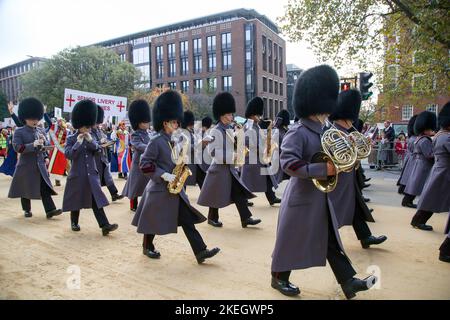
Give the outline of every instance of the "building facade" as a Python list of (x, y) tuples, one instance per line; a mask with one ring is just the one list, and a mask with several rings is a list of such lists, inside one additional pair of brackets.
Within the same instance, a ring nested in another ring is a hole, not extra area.
[(15, 104), (19, 98), (19, 94), (22, 89), (22, 85), (20, 81), (20, 77), (31, 70), (39, 66), (43, 61), (44, 63), (46, 59), (38, 57), (34, 57), (5, 67), (0, 70), (0, 88), (6, 95), (8, 101), (13, 101)]
[(253, 10), (238, 9), (162, 27), (103, 42), (95, 45), (111, 48), (125, 61), (131, 62), (140, 70), (142, 75), (140, 86), (147, 89), (155, 87), (168, 87), (179, 90), (189, 95), (200, 94), (214, 94), (221, 91), (230, 91), (236, 99), (237, 115), (244, 115), (247, 102), (255, 96), (259, 96), (265, 101), (264, 116), (273, 119), (278, 111), (287, 107), (287, 99), (286, 86), (287, 80), (285, 67), (286, 51), (286, 42), (280, 37), (278, 27), (266, 17)]
[(290, 113), (291, 119), (294, 119), (295, 115), (295, 112), (292, 103), (293, 94), (296, 80), (297, 80), (300, 75), (303, 71), (303, 69), (301, 69), (297, 66), (294, 64), (287, 64), (286, 68), (287, 80), (287, 109)]

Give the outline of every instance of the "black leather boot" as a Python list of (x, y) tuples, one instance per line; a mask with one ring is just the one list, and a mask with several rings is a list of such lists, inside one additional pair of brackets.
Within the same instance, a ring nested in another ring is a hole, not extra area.
[(281, 203), (281, 199), (280, 199), (276, 197), (274, 199), (269, 202), (272, 207), (274, 204), (278, 204)]
[(362, 248), (366, 249), (370, 247), (370, 245), (377, 245), (382, 243), (387, 240), (387, 237), (383, 235), (383, 236), (376, 237), (372, 235), (367, 238), (360, 241), (361, 242)]
[(214, 256), (221, 250), (217, 247), (210, 250), (208, 249), (206, 249), (196, 254), (195, 256), (197, 260), (198, 264), (200, 264), (204, 262), (205, 260)]
[(365, 291), (371, 288), (377, 281), (378, 280), (376, 276), (372, 275), (362, 280), (355, 278), (349, 279), (345, 284), (341, 285), (341, 287), (347, 299), (351, 299), (355, 297), (357, 292), (364, 291)]
[(152, 259), (159, 259), (161, 256), (160, 252), (155, 249), (156, 248), (151, 249), (143, 248), (143, 254)]
[(107, 236), (110, 232), (115, 231), (118, 227), (118, 225), (116, 224), (109, 224), (107, 225), (102, 227), (102, 234), (103, 236)]
[(80, 226), (76, 223), (72, 222), (71, 225), (71, 229), (72, 231), (77, 232), (81, 230)]
[(214, 227), (219, 227), (217, 228), (223, 227), (223, 223), (222, 222), (217, 220), (218, 221), (211, 220), (213, 219), (208, 219), (208, 224)]
[(277, 290), (284, 295), (289, 296), (295, 296), (300, 294), (300, 289), (296, 286), (288, 281), (281, 280), (276, 278), (277, 277), (272, 276), (271, 284), (272, 288), (273, 288)]
[(46, 213), (46, 215), (47, 219), (51, 219), (52, 217), (57, 216), (63, 213), (64, 212), (60, 209), (56, 209)]
[(419, 229), (425, 231), (433, 231), (433, 227), (431, 225), (427, 225), (422, 223), (412, 223), (410, 224), (414, 227), (412, 228)]
[(116, 194), (112, 195), (112, 200), (113, 202), (119, 200), (123, 199), (124, 197), (124, 195), (123, 195)]
[(25, 218), (29, 218), (32, 217), (32, 212), (30, 211), (24, 211), (24, 216)]
[(254, 219), (251, 217), (248, 218), (248, 219), (241, 221), (242, 227), (245, 228), (249, 225), (256, 225), (260, 223), (261, 223), (261, 219)]

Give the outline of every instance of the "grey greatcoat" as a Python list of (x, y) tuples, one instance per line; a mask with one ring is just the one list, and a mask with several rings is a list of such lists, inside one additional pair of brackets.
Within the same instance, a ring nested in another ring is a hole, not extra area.
[(148, 176), (150, 180), (146, 187), (133, 219), (132, 225), (137, 227), (137, 232), (143, 234), (149, 234), (162, 235), (172, 233), (177, 233), (179, 206), (179, 201), (184, 201), (192, 214), (194, 223), (200, 223), (207, 220), (198, 210), (191, 206), (184, 189), (178, 194), (172, 194), (167, 190), (168, 183), (160, 177), (165, 173), (172, 173), (175, 165), (172, 159), (170, 145), (172, 137), (162, 131), (151, 137), (150, 141), (140, 161), (140, 167), (143, 173)]
[(12, 142), (14, 150), (20, 155), (10, 187), (8, 197), (13, 198), (41, 199), (40, 184), (40, 179), (42, 177), (50, 189), (52, 195), (56, 195), (50, 180), (48, 171), (45, 162), (45, 158), (48, 158), (47, 152), (36, 149), (33, 144), (35, 140), (43, 137), (45, 141), (45, 145), (49, 145), (46, 135), (45, 130), (41, 128), (33, 128), (25, 125), (25, 126), (17, 128), (14, 133)]
[(95, 159), (96, 154), (102, 153), (102, 149), (98, 144), (94, 137), (91, 143), (84, 139), (82, 143), (77, 142), (78, 130), (75, 133), (67, 138), (65, 149), (65, 157), (72, 162), (71, 168), (66, 183), (63, 200), (63, 211), (76, 211), (78, 210), (92, 208), (92, 198), (94, 198), (98, 208), (106, 207), (109, 203), (101, 188), (100, 179)]
[(441, 132), (436, 135), (433, 142), (435, 161), (424, 187), (418, 204), (418, 209), (437, 213), (440, 212), (446, 212), (450, 211), (450, 132)]
[[(278, 184), (280, 184), (283, 180), (287, 180), (290, 178), (282, 169), (280, 163), (279, 168), (277, 173), (275, 176), (276, 179)], [(288, 130), (287, 128), (283, 127), (279, 129), (279, 141), (278, 145), (281, 147), (284, 137)], [(281, 153), (281, 150), (279, 150), (279, 153)]]
[(320, 123), (307, 119), (302, 118), (299, 122), (295, 123), (287, 133), (282, 143), (281, 163), (283, 170), (291, 176), (282, 200), (279, 214), (275, 247), (273, 252), (272, 271), (277, 272), (320, 266), (325, 266), (327, 257), (329, 224), (331, 222), (338, 243), (342, 252), (344, 253), (338, 230), (338, 223), (333, 204), (329, 199), (328, 195), (318, 190), (311, 181), (312, 178), (326, 179), (327, 169), (326, 163), (310, 163), (314, 153), (321, 151), (320, 137), (322, 130)]
[(246, 145), (249, 149), (249, 154), (256, 151), (257, 158), (255, 164), (249, 164), (249, 155), (247, 155), (244, 166), (242, 166), (240, 178), (244, 185), (252, 192), (266, 192), (268, 188), (267, 178), (271, 178), (272, 186), (276, 189), (278, 185), (275, 175), (265, 175), (261, 173), (261, 168), (269, 168), (269, 166), (262, 163), (260, 158), (263, 154), (265, 145), (265, 140), (264, 142), (260, 141), (260, 127), (258, 123), (254, 122), (252, 128), (255, 133), (250, 136), (246, 136)]
[[(102, 186), (113, 186), (114, 184), (110, 169), (110, 165), (107, 154), (106, 148), (102, 148), (101, 152), (95, 154), (95, 159), (97, 167), (99, 173), (100, 181)], [(92, 137), (96, 140), (97, 144), (101, 144), (100, 140), (108, 138), (101, 130), (102, 129), (94, 128), (91, 131)]]
[(145, 130), (138, 129), (131, 134), (131, 143), (133, 150), (133, 156), (132, 160), (131, 169), (127, 179), (127, 181), (121, 194), (131, 199), (142, 196), (143, 193), (150, 179), (149, 177), (145, 175), (140, 168), (140, 160), (141, 156), (144, 152), (151, 138), (151, 134), (150, 134)]
[(412, 136), (408, 138), (407, 147), (407, 152), (405, 158), (403, 167), (398, 182), (399, 186), (400, 185), (406, 186), (411, 173), (414, 161), (413, 158), (414, 147), (414, 143), (417, 137), (416, 136)]
[(410, 195), (417, 196), (421, 195), (423, 188), (433, 166), (434, 161), (433, 148), (432, 141), (430, 137), (425, 136), (421, 136), (416, 139), (414, 146), (414, 151), (412, 156), (413, 164), (408, 182), (405, 189), (405, 193)]
[(198, 201), (198, 205), (214, 208), (223, 208), (233, 203), (231, 198), (232, 182), (234, 178), (240, 186), (242, 190), (243, 195), (248, 199), (256, 197), (242, 182), (239, 177), (237, 170), (234, 165), (233, 158), (233, 142), (227, 134), (225, 130), (229, 129), (232, 133), (231, 127), (220, 122), (211, 130), (210, 134), (215, 140), (208, 145), (208, 150), (212, 158), (212, 162), (208, 169), (205, 179)]

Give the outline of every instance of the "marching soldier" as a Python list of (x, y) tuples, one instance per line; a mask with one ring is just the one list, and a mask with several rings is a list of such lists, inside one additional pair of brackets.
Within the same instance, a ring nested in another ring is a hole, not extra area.
[[(95, 154), (95, 159), (97, 168), (99, 172), (100, 182), (101, 180), (101, 186), (106, 186), (112, 197), (112, 201), (116, 201), (124, 198), (124, 195), (119, 195), (117, 187), (116, 187), (110, 171), (110, 164), (108, 158), (107, 151), (107, 147), (101, 147), (101, 152)], [(106, 135), (102, 131), (99, 126), (104, 120), (104, 111), (102, 107), (98, 106), (96, 124), (91, 130), (91, 134), (96, 141), (98, 145), (104, 144), (108, 141)]]
[(190, 149), (190, 153), (189, 162), (188, 166), (191, 171), (192, 175), (188, 177), (186, 181), (186, 185), (195, 186), (197, 183), (201, 189), (204, 181), (205, 175), (198, 163), (202, 159), (198, 156), (202, 156), (197, 152), (196, 144), (195, 146), (196, 141), (194, 133), (195, 115), (190, 111), (188, 110), (184, 112), (184, 119), (181, 127), (189, 132)]
[[(410, 160), (412, 165), (409, 178), (405, 188), (402, 204), (404, 206), (412, 208), (417, 208), (417, 205), (413, 204), (415, 197), (420, 195), (434, 163), (433, 146), (431, 137), (435, 134), (436, 126), (436, 115), (433, 113), (428, 111), (424, 111), (417, 116), (414, 126), (414, 131), (417, 137), (414, 143), (414, 151)], [(417, 224), (413, 227), (421, 229), (428, 229), (430, 228), (421, 224)]]
[(320, 65), (305, 71), (301, 74), (295, 85), (293, 100), (294, 109), (299, 121), (292, 126), (284, 138), (282, 146), (281, 163), (283, 170), (291, 176), (281, 203), (275, 246), (272, 257), (272, 287), (288, 297), (300, 294), (299, 288), (288, 281), (292, 269), (304, 269), (317, 266), (325, 266), (328, 261), (338, 282), (341, 286), (347, 299), (353, 298), (357, 292), (369, 289), (378, 280), (374, 275), (361, 280), (354, 277), (356, 273), (345, 253), (340, 238), (338, 230), (339, 225), (335, 211), (327, 193), (319, 191), (310, 180), (314, 178), (323, 179), (337, 174), (334, 164), (327, 162), (311, 163), (313, 156), (322, 149), (321, 144), (322, 124), (325, 120), (334, 110), (339, 90), (339, 77), (334, 69), (326, 65)]
[[(408, 123), (407, 130), (408, 131), (407, 150), (402, 170), (399, 178), (397, 184), (399, 186), (398, 193), (403, 195), (408, 180), (410, 176), (412, 167), (414, 162), (413, 159), (414, 143), (416, 139), (414, 132), (414, 124), (418, 115), (413, 115), (410, 119)], [(407, 206), (407, 203), (402, 203), (402, 206)]]
[[(377, 237), (373, 236), (366, 222), (376, 222), (365, 204), (364, 199), (357, 184), (355, 168), (350, 172), (340, 172), (336, 189), (329, 193), (329, 199), (330, 199), (337, 217), (339, 227), (352, 225), (356, 235), (361, 244), (364, 249), (368, 248), (372, 245), (377, 245), (382, 243), (387, 240), (387, 236), (381, 236)], [(348, 135), (353, 126), (353, 122), (357, 120), (359, 113), (362, 100), (359, 90), (351, 89), (352, 90), (343, 91), (339, 94), (336, 108), (329, 118), (334, 124), (335, 128), (341, 131)]]
[[(432, 226), (426, 224), (434, 213), (447, 212), (450, 210), (450, 148), (450, 101), (444, 107), (439, 114), (439, 122), (441, 130), (433, 137), (433, 148), (435, 160), (434, 164), (424, 186), (418, 205), (418, 209), (411, 222), (412, 226), (419, 229), (429, 231), (433, 230)], [(450, 256), (449, 251), (445, 255)]]
[(143, 254), (154, 259), (160, 258), (160, 253), (155, 248), (153, 242), (155, 235), (163, 235), (177, 232), (177, 226), (181, 226), (190, 244), (199, 264), (219, 253), (219, 248), (208, 249), (201, 236), (194, 225), (207, 219), (189, 203), (189, 199), (183, 187), (178, 194), (169, 193), (168, 183), (172, 183), (178, 177), (172, 174), (175, 167), (173, 156), (175, 145), (171, 139), (173, 134), (178, 128), (183, 119), (183, 109), (181, 97), (177, 92), (170, 90), (161, 94), (155, 102), (153, 109), (153, 124), (156, 134), (151, 139), (141, 159), (140, 164), (141, 171), (150, 178), (131, 224), (137, 227), (137, 232), (144, 235), (143, 246)]
[(102, 230), (103, 237), (107, 235), (118, 228), (118, 224), (110, 224), (107, 218), (103, 208), (109, 204), (107, 199), (102, 190), (100, 180), (99, 171), (96, 165), (96, 156), (103, 152), (102, 148), (90, 133), (91, 128), (95, 126), (97, 118), (98, 106), (90, 100), (81, 100), (74, 106), (71, 119), (73, 127), (77, 130), (74, 134), (68, 137), (65, 147), (65, 157), (73, 162), (67, 180), (63, 200), (63, 211), (66, 212), (70, 211), (71, 223), (71, 229), (76, 232), (80, 231), (79, 220), (80, 209), (85, 209), (92, 208), (94, 214), (99, 226)]
[(234, 142), (234, 136), (232, 136), (231, 124), (233, 120), (233, 115), (236, 111), (234, 98), (229, 92), (223, 92), (216, 95), (213, 102), (213, 114), (218, 123), (211, 131), (210, 134), (214, 140), (208, 146), (210, 154), (213, 160), (207, 172), (203, 187), (198, 200), (199, 205), (209, 207), (208, 223), (215, 227), (222, 227), (223, 225), (219, 218), (219, 209), (234, 203), (238, 210), (240, 216), (242, 228), (246, 228), (249, 225), (256, 225), (260, 223), (261, 219), (253, 219), (250, 211), (248, 208), (247, 200), (255, 197), (240, 180), (235, 164), (235, 154), (232, 149)]
[(126, 183), (122, 192), (122, 194), (130, 199), (130, 207), (131, 211), (136, 211), (138, 204), (138, 197), (142, 196), (143, 193), (150, 179), (150, 178), (143, 173), (140, 168), (140, 159), (146, 148), (151, 138), (150, 131), (149, 133), (151, 117), (149, 104), (144, 100), (135, 100), (130, 105), (128, 115), (133, 131), (131, 135), (131, 143), (133, 150), (131, 169)]
[(259, 97), (254, 97), (248, 104), (246, 109), (245, 116), (248, 119), (253, 120), (253, 127), (246, 129), (253, 131), (246, 138), (246, 144), (251, 153), (255, 151), (257, 156), (255, 164), (248, 163), (253, 159), (249, 154), (247, 157), (245, 163), (242, 168), (240, 178), (244, 185), (252, 192), (264, 192), (268, 201), (271, 206), (282, 201), (278, 198), (277, 198), (273, 189), (278, 187), (278, 184), (274, 175), (265, 175), (261, 173), (263, 168), (269, 169), (269, 165), (262, 163), (261, 155), (263, 154), (264, 145), (261, 141), (260, 136), (260, 129), (259, 122), (263, 114), (264, 106), (263, 100)]
[(213, 120), (209, 116), (202, 118), (202, 136), (203, 138), (201, 142), (202, 144), (202, 153), (201, 162), (198, 166), (197, 174), (198, 178), (198, 181), (202, 183), (200, 185), (199, 183), (200, 190), (202, 187), (210, 164), (211, 164), (212, 160), (208, 152), (207, 147), (208, 143), (207, 139), (208, 133), (209, 132), (212, 125)]
[(52, 186), (47, 168), (49, 161), (48, 155), (44, 147), (49, 145), (44, 129), (38, 127), (38, 123), (42, 119), (44, 112), (44, 106), (37, 98), (26, 98), (20, 102), (18, 110), (18, 116), (23, 126), (16, 129), (14, 133), (12, 142), (14, 150), (20, 155), (13, 177), (9, 191), (8, 198), (21, 198), (22, 209), (26, 218), (32, 217), (31, 206), (31, 199), (41, 199), (45, 209), (47, 220), (62, 213), (62, 209), (57, 209), (51, 196), (57, 194)]

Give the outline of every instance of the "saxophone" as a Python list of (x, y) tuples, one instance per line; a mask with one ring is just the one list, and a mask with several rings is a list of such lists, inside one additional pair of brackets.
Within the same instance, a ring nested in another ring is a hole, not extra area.
[(175, 161), (176, 165), (172, 172), (173, 175), (175, 175), (175, 178), (173, 182), (168, 183), (168, 189), (169, 193), (174, 194), (179, 194), (183, 189), (185, 183), (187, 179), (192, 173), (185, 161), (186, 156), (189, 149), (189, 140), (186, 136), (180, 152), (177, 156), (175, 148), (168, 142), (170, 147), (172, 151), (172, 159)]
[(267, 133), (266, 144), (264, 149), (262, 161), (264, 164), (268, 164), (272, 161), (273, 153), (278, 146), (276, 143), (272, 143), (272, 131), (274, 124), (272, 120), (266, 120), (269, 121), (269, 125), (267, 129)]
[(234, 145), (234, 163), (235, 167), (242, 167), (245, 163), (245, 159), (249, 152), (249, 148), (245, 146), (245, 141), (242, 140), (245, 139), (245, 138), (243, 126), (239, 124), (233, 120), (232, 123), (233, 123), (236, 130), (235, 135), (235, 137), (231, 137), (227, 132), (228, 137), (231, 139)]
[[(355, 147), (348, 135), (336, 128), (331, 124), (331, 128), (325, 131), (321, 138), (321, 145), (323, 150), (313, 155), (311, 163), (326, 162), (330, 162), (335, 166), (336, 172), (336, 176), (327, 177), (327, 180), (312, 179), (313, 184), (321, 191), (325, 193), (331, 192), (336, 188), (338, 180), (338, 174), (341, 172), (350, 172), (354, 169), (357, 159), (357, 152)], [(325, 123), (329, 123), (326, 119)]]

